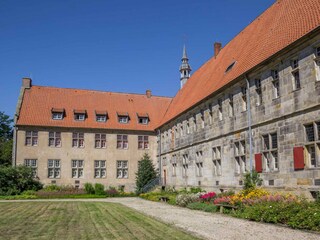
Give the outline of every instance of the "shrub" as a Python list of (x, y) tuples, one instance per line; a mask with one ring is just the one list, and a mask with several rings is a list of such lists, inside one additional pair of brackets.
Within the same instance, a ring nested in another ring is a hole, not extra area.
[(111, 197), (115, 197), (115, 196), (119, 195), (119, 193), (115, 188), (110, 186), (108, 190), (106, 190), (106, 192), (107, 196)]
[(186, 207), (190, 209), (197, 210), (199, 210), (207, 212), (217, 212), (217, 206), (213, 205), (215, 204), (211, 204), (200, 202), (192, 202), (194, 203), (189, 203)]
[(231, 196), (235, 195), (235, 191), (231, 190), (227, 190), (229, 191), (222, 192), (218, 194), (217, 193), (217, 197), (222, 197)]
[(191, 193), (195, 193), (204, 192), (200, 187), (190, 187), (190, 191)]
[(46, 185), (43, 189), (43, 191), (50, 192), (52, 192), (61, 191), (62, 187), (54, 184), (50, 184), (52, 185)]
[(179, 206), (185, 207), (190, 203), (194, 202), (199, 201), (199, 196), (200, 198), (201, 193), (192, 193), (188, 194), (179, 194), (176, 198), (176, 204)]
[(200, 195), (200, 199), (204, 201), (209, 202), (214, 199), (216, 198), (216, 193), (214, 192), (211, 192), (203, 194)]
[(256, 188), (256, 186), (260, 186), (262, 184), (262, 180), (259, 175), (260, 174), (255, 171), (252, 171), (252, 173), (248, 172), (244, 174), (244, 180), (243, 178), (244, 185), (243, 189), (246, 190), (248, 190)]
[(105, 186), (99, 183), (96, 183), (94, 186), (94, 190), (96, 195), (105, 195), (104, 187)]
[(11, 167), (12, 166), (8, 167), (1, 166), (0, 169), (0, 195), (16, 195), (20, 194), (24, 191), (29, 190), (36, 190), (34, 191), (41, 189), (43, 185), (38, 181), (33, 178), (33, 176), (32, 169), (28, 167), (23, 166)]
[(84, 186), (85, 190), (87, 194), (95, 194), (95, 189), (91, 183), (85, 183)]

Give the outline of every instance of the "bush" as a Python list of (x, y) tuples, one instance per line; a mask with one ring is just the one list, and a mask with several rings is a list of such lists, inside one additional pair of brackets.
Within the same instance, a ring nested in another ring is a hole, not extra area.
[(95, 194), (98, 195), (105, 195), (104, 187), (105, 186), (99, 183), (96, 183), (94, 187)]
[(176, 198), (176, 203), (178, 206), (185, 207), (190, 203), (192, 203), (198, 201), (199, 201), (199, 196), (200, 198), (201, 193), (191, 193), (189, 194), (179, 194)]
[(115, 187), (111, 187), (111, 185), (107, 191), (106, 189), (106, 192), (107, 196), (112, 197), (118, 196), (119, 194), (119, 193), (116, 189)]
[(190, 209), (197, 210), (199, 210), (207, 212), (217, 212), (218, 210), (217, 206), (213, 205), (215, 204), (211, 204), (200, 202), (192, 202), (194, 203), (189, 203), (186, 207)]
[(248, 172), (244, 174), (244, 180), (243, 178), (244, 185), (243, 189), (246, 190), (250, 191), (250, 189), (254, 189), (257, 187), (255, 186), (260, 186), (262, 184), (262, 180), (259, 175), (260, 174), (255, 171), (252, 171), (252, 173)]
[(199, 187), (190, 187), (190, 191), (191, 193), (195, 193), (204, 192), (204, 190), (203, 190)]
[(200, 199), (203, 201), (208, 202), (213, 201), (216, 197), (216, 193), (214, 192), (208, 192), (210, 193), (205, 193), (200, 195)]
[(24, 191), (28, 190), (32, 190), (36, 191), (42, 188), (43, 185), (38, 181), (33, 178), (32, 169), (28, 167), (23, 166), (11, 167), (5, 167), (1, 166), (0, 169), (0, 195), (16, 195), (20, 194)]
[(89, 194), (95, 194), (95, 189), (91, 183), (85, 183), (84, 185), (86, 193)]
[(52, 185), (46, 185), (43, 189), (43, 191), (48, 192), (54, 192), (61, 191), (62, 187), (54, 184), (50, 184)]

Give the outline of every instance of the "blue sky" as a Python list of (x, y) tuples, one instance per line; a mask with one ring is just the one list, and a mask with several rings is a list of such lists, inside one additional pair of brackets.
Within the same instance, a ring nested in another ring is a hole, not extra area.
[(191, 0), (163, 0), (159, 1), (151, 0), (40, 0), (34, 1), (0, 0), (0, 110), (13, 117), (22, 77), (32, 77), (34, 85), (101, 90), (106, 91), (137, 93), (145, 93), (145, 89), (151, 89), (154, 95), (167, 96), (174, 96), (179, 88), (179, 68), (182, 52), (183, 44), (186, 43), (189, 62), (194, 71), (213, 56), (213, 42), (218, 41), (225, 45), (246, 26), (272, 4), (275, 0), (203, 0), (199, 1)]

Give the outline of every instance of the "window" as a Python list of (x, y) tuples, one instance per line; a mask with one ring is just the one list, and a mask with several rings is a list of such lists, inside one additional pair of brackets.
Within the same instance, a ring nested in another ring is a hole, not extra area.
[(60, 178), (61, 167), (60, 164), (60, 160), (54, 159), (49, 159), (48, 162), (48, 178)]
[(315, 69), (316, 77), (316, 81), (320, 81), (320, 59), (319, 61), (320, 56), (319, 58), (315, 60)]
[(86, 110), (74, 110), (74, 119), (77, 121), (84, 121), (86, 117)]
[(319, 46), (315, 48), (315, 53), (316, 57), (320, 57), (320, 46)]
[(117, 148), (120, 149), (128, 149), (128, 135), (117, 135)]
[(271, 73), (273, 80), (272, 79), (273, 86), (274, 98), (279, 98), (280, 96), (280, 90), (279, 75), (278, 70), (272, 70)]
[(299, 63), (298, 59), (295, 59), (291, 61), (292, 70), (293, 82), (293, 89), (296, 90), (301, 88), (300, 78), (299, 69)]
[(63, 118), (63, 113), (61, 112), (53, 112), (52, 115), (52, 119), (55, 120), (62, 120)]
[(147, 125), (149, 121), (149, 117), (148, 114), (143, 114), (139, 113), (137, 114), (138, 118), (138, 123), (141, 124)]
[(222, 99), (218, 99), (218, 116), (219, 120), (222, 120), (223, 119), (222, 104)]
[(128, 161), (120, 160), (122, 161), (117, 161), (117, 178), (128, 178)]
[(262, 94), (261, 83), (261, 79), (255, 79), (256, 93), (257, 93), (256, 106), (260, 106), (262, 103)]
[(59, 132), (49, 132), (49, 146), (52, 147), (61, 147), (61, 133)]
[(305, 128), (305, 136), (306, 142), (305, 146), (306, 154), (306, 160), (305, 164), (308, 168), (312, 168), (319, 167), (320, 151), (320, 122), (313, 122), (315, 123), (311, 123), (304, 126)]
[(216, 176), (220, 176), (222, 174), (221, 163), (221, 147), (214, 147), (212, 150), (213, 169), (213, 174)]
[(182, 171), (182, 175), (183, 177), (187, 177), (188, 175), (188, 171), (187, 173), (188, 167), (188, 154), (183, 154), (182, 159), (182, 168), (183, 166)]
[(53, 108), (51, 109), (52, 119), (55, 120), (61, 120), (63, 119), (65, 110), (63, 109), (59, 109)]
[(99, 122), (106, 122), (106, 120), (107, 116), (105, 115), (96, 115), (96, 121)]
[(201, 126), (201, 128), (204, 128), (205, 126), (204, 116), (204, 112), (202, 109), (200, 112)]
[(243, 140), (234, 143), (235, 153), (235, 173), (238, 174), (245, 173), (246, 171), (246, 148), (245, 141)]
[(208, 110), (209, 124), (211, 125), (213, 122), (213, 115), (212, 108), (212, 104), (209, 104)]
[(149, 143), (148, 136), (138, 136), (138, 149), (149, 149)]
[(175, 177), (176, 175), (177, 163), (176, 159), (176, 155), (174, 155), (176, 154), (172, 155), (172, 176)]
[(26, 159), (24, 160), (25, 166), (26, 166), (31, 168), (32, 170), (32, 175), (34, 178), (37, 177), (37, 159)]
[(25, 145), (28, 146), (37, 146), (38, 144), (38, 131), (26, 131)]
[(84, 165), (84, 161), (82, 160), (71, 160), (72, 174), (72, 178), (82, 178), (84, 174), (83, 169)]
[(190, 126), (189, 121), (187, 121), (186, 128), (187, 135), (188, 134), (190, 134)]
[(263, 166), (263, 171), (266, 172), (278, 171), (279, 170), (278, 153), (278, 144), (277, 133), (270, 133), (272, 134), (268, 134), (262, 135), (262, 146)]
[(242, 110), (245, 111), (247, 110), (247, 88), (245, 87), (241, 87), (242, 97)]
[(196, 151), (196, 176), (201, 177), (202, 175), (203, 164), (202, 151), (198, 151), (197, 153)]
[(234, 114), (234, 109), (233, 98), (233, 94), (230, 94), (229, 97), (229, 117), (232, 117)]
[(106, 148), (106, 134), (95, 134), (95, 148)]
[(182, 137), (184, 134), (184, 127), (182, 122), (180, 125), (180, 136)]
[(128, 123), (129, 121), (129, 117), (128, 113), (118, 113), (120, 112), (117, 113), (118, 117), (118, 122), (124, 124)]
[(106, 178), (106, 161), (104, 160), (95, 160), (94, 163), (94, 178)]
[(72, 147), (83, 148), (84, 148), (84, 133), (73, 133), (72, 136)]
[(192, 120), (193, 122), (193, 132), (196, 132), (197, 130), (197, 119), (196, 115), (194, 115)]

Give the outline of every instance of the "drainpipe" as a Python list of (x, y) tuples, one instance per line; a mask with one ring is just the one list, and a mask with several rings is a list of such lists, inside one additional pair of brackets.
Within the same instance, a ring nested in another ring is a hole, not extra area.
[(251, 109), (250, 92), (250, 82), (246, 75), (245, 78), (247, 86), (247, 91), (246, 93), (248, 101), (247, 105), (248, 109), (247, 108), (248, 124), (248, 130), (249, 146), (249, 150), (250, 168), (250, 174), (252, 177), (253, 163), (253, 158), (252, 154), (253, 150), (252, 135), (252, 126), (251, 113)]
[(163, 184), (162, 181), (162, 171), (161, 156), (161, 132), (159, 128), (158, 132), (159, 140), (159, 150), (158, 154), (159, 162), (158, 160), (159, 164), (159, 176), (161, 185)]
[(16, 125), (14, 125), (13, 138), (13, 144), (12, 159), (12, 166), (15, 167), (16, 165), (16, 161), (17, 145), (17, 131), (18, 129)]

